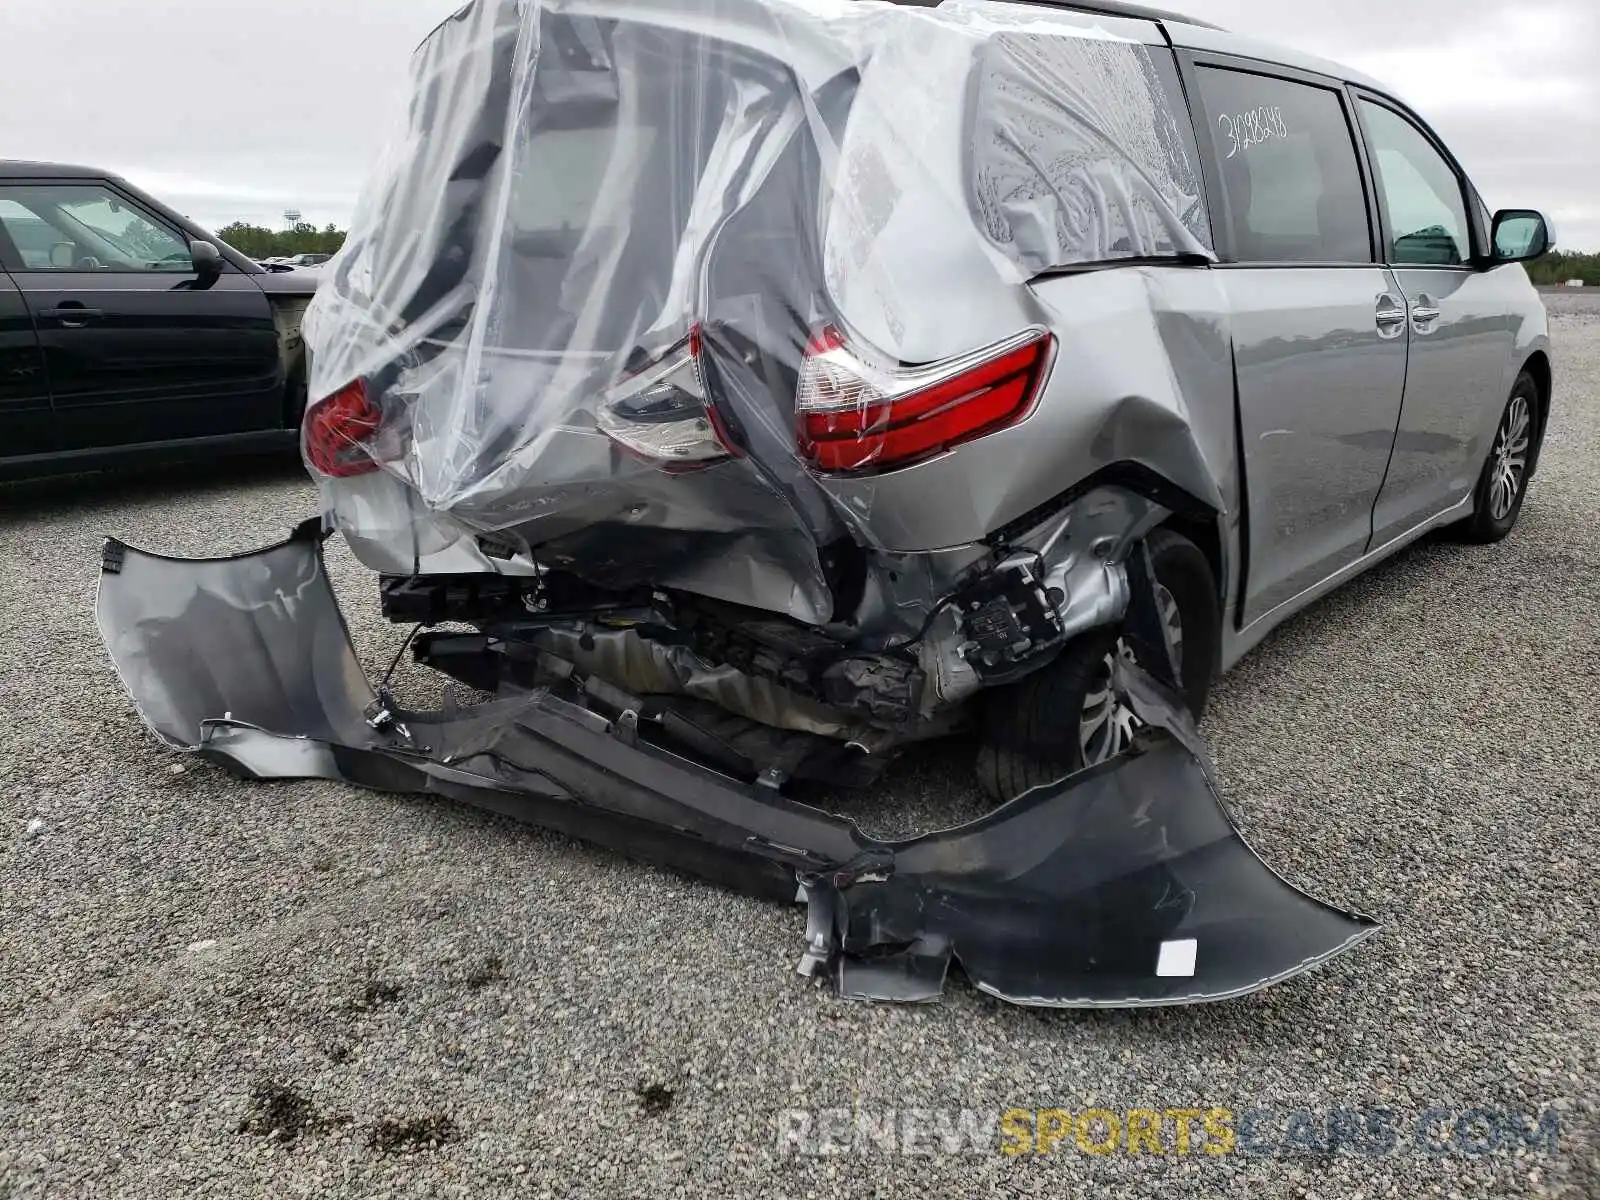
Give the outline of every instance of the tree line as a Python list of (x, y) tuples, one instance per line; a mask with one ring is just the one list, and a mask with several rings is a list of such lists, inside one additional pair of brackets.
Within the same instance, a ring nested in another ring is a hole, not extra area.
[(1558, 285), (1576, 279), (1591, 287), (1600, 287), (1600, 254), (1585, 254), (1570, 252), (1555, 251), (1527, 264), (1528, 273), (1534, 283), (1540, 285)]
[(274, 230), (237, 221), (216, 231), (221, 239), (248, 257), (258, 260), (270, 257), (287, 257), (307, 253), (335, 254), (344, 244), (346, 233), (332, 224), (320, 229), (308, 223), (299, 223), (288, 229)]

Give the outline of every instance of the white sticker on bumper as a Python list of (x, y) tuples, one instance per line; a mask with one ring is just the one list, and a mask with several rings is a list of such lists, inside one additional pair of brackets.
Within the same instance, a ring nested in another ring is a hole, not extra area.
[(1156, 971), (1157, 977), (1179, 977), (1188, 978), (1194, 976), (1197, 958), (1197, 939), (1183, 939), (1162, 942), (1160, 946)]

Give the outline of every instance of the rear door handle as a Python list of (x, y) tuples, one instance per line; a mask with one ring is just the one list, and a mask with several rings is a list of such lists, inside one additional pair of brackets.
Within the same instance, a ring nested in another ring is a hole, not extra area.
[(1377, 296), (1375, 319), (1379, 336), (1385, 339), (1392, 339), (1403, 333), (1407, 319), (1406, 309), (1402, 301), (1387, 292)]
[(1442, 314), (1435, 302), (1425, 294), (1419, 294), (1411, 308), (1411, 320), (1414, 331), (1420, 335), (1425, 335), (1433, 331)]
[(100, 320), (104, 315), (102, 310), (88, 307), (78, 302), (63, 302), (54, 309), (54, 314), (62, 327), (69, 328), (82, 328), (91, 322)]

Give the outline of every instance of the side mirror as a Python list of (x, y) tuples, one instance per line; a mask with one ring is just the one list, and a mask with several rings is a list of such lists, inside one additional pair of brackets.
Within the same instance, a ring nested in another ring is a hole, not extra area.
[(69, 270), (75, 266), (77, 261), (77, 249), (73, 242), (63, 241), (52, 243), (49, 254), (50, 266), (55, 269)]
[(200, 240), (190, 241), (190, 250), (194, 271), (203, 280), (214, 280), (223, 273), (225, 261), (220, 252), (211, 242)]
[(1538, 211), (1511, 209), (1497, 212), (1493, 221), (1492, 247), (1492, 265), (1529, 261), (1540, 257), (1555, 247), (1555, 237), (1549, 221)]

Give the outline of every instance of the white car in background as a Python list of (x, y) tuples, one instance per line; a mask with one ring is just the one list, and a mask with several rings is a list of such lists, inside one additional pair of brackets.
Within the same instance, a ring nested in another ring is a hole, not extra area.
[(331, 260), (331, 255), (319, 253), (307, 253), (293, 256), (275, 256), (257, 260), (260, 266), (269, 270), (284, 271), (288, 270), (315, 271)]

